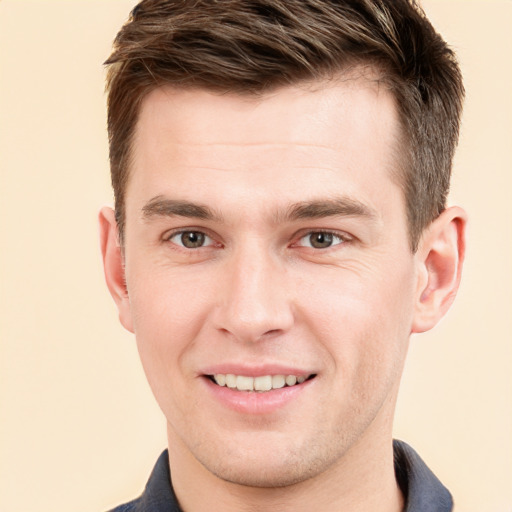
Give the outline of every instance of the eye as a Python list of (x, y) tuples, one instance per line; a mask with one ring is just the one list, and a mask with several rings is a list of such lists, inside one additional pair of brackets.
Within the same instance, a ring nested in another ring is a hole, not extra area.
[(200, 231), (183, 231), (176, 233), (172, 234), (167, 240), (179, 246), (189, 249), (195, 249), (203, 247), (213, 245), (213, 240), (209, 236), (204, 233)]
[(325, 249), (333, 246), (338, 245), (346, 241), (346, 238), (331, 232), (316, 231), (318, 232), (311, 232), (301, 238), (298, 243), (299, 246), (308, 247), (316, 249)]

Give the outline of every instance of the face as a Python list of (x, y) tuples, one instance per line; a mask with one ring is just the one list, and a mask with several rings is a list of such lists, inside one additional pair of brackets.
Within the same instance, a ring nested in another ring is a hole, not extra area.
[(167, 419), (171, 454), (189, 464), (198, 463), (223, 480), (257, 486), (285, 486), (340, 467), (355, 452), (360, 456), (381, 438), (390, 435), (393, 409), (412, 324), (417, 275), (409, 246), (404, 201), (400, 188), (392, 179), (397, 163), (398, 119), (391, 94), (360, 77), (313, 88), (284, 88), (258, 99), (197, 91), (155, 90), (144, 100), (134, 140), (132, 168), (126, 194), (125, 270), (127, 294), (119, 309), (124, 325), (135, 333), (142, 362), (154, 394)]

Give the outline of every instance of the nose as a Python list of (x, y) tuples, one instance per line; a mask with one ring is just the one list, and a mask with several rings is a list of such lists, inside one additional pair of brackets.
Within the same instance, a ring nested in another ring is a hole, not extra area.
[(215, 324), (217, 329), (241, 342), (254, 342), (278, 336), (288, 330), (293, 325), (292, 291), (287, 285), (286, 270), (280, 263), (277, 257), (264, 248), (256, 248), (254, 244), (241, 250), (226, 262), (225, 282), (220, 284), (219, 299), (215, 317)]

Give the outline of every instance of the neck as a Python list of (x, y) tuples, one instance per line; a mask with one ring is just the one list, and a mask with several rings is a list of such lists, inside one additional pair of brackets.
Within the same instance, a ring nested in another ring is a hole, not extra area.
[[(395, 478), (391, 432), (386, 430), (386, 435), (382, 435), (382, 429), (377, 425), (372, 425), (361, 439), (346, 452), (341, 460), (322, 473), (302, 482), (290, 486), (277, 488), (258, 488), (245, 486), (225, 481), (214, 475), (198, 462), (183, 444), (169, 431), (169, 455), (173, 486), (183, 512), (201, 512), (210, 510), (214, 502), (215, 508), (224, 512), (248, 512), (277, 509), (283, 512), (300, 512), (314, 510), (333, 512), (341, 510), (352, 512), (400, 512), (403, 508), (403, 498)], [(380, 435), (374, 435), (373, 430), (377, 431)]]

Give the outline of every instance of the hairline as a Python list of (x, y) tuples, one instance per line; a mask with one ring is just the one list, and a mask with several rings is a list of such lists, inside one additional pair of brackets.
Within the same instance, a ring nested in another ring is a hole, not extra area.
[(419, 238), (422, 233), (416, 234), (407, 203), (407, 170), (412, 164), (412, 141), (408, 135), (398, 103), (398, 98), (393, 85), (393, 76), (381, 64), (370, 58), (364, 59), (359, 58), (348, 62), (335, 72), (328, 75), (324, 74), (317, 77), (297, 80), (287, 84), (274, 83), (265, 88), (253, 90), (222, 87), (217, 88), (209, 84), (177, 84), (170, 82), (155, 83), (142, 89), (138, 101), (133, 128), (126, 143), (127, 154), (125, 158), (124, 185), (122, 189), (122, 196), (119, 208), (116, 200), (115, 213), (119, 231), (119, 239), (122, 247), (124, 243), (124, 233), (126, 214), (126, 195), (134, 163), (133, 159), (135, 142), (141, 112), (144, 103), (148, 96), (155, 91), (161, 89), (178, 92), (193, 91), (244, 98), (264, 100), (277, 91), (291, 87), (295, 87), (313, 91), (320, 90), (340, 82), (351, 80), (355, 82), (363, 81), (379, 89), (384, 84), (393, 99), (397, 123), (397, 136), (392, 151), (392, 162), (394, 163), (389, 170), (391, 180), (400, 188), (404, 202), (407, 226), (411, 251), (416, 252)]

